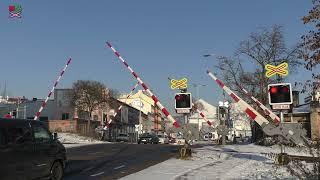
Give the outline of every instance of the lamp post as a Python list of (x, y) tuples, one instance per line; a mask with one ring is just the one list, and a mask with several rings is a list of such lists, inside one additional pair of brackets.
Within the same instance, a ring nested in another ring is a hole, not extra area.
[[(198, 100), (198, 103), (200, 99), (199, 90), (199, 86), (202, 86), (203, 87), (208, 85), (204, 84), (192, 83), (193, 87), (195, 87), (196, 91), (197, 102)], [(198, 128), (198, 131), (199, 141), (201, 136), (200, 133), (200, 128), (201, 130), (200, 126), (199, 113), (197, 113)]]

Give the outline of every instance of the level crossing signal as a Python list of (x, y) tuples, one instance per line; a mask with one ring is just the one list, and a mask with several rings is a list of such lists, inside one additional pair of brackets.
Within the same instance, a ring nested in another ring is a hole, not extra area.
[(292, 93), (291, 84), (289, 83), (279, 83), (277, 84), (270, 84), (269, 83), (268, 88), (269, 104), (271, 105), (284, 104), (292, 104)]
[(175, 96), (175, 109), (191, 109), (192, 107), (192, 100), (191, 93), (176, 93)]

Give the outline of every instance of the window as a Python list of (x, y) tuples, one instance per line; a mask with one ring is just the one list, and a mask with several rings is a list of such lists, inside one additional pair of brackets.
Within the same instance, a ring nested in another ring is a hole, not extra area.
[(62, 120), (68, 120), (69, 118), (69, 113), (62, 113)]
[(47, 142), (51, 140), (51, 134), (49, 134), (49, 133), (46, 129), (39, 125), (35, 125), (34, 128), (34, 133), (35, 141), (38, 142)]
[(8, 144), (22, 144), (28, 142), (32, 142), (32, 134), (30, 129), (26, 127), (9, 127), (7, 130), (7, 140)]

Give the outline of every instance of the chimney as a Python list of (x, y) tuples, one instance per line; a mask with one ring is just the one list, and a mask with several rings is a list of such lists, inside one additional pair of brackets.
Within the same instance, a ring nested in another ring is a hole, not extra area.
[(293, 107), (295, 107), (299, 106), (299, 91), (292, 91), (293, 99)]

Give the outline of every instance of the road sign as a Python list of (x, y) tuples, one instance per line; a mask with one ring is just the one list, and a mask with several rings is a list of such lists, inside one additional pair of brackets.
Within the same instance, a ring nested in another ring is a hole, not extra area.
[(176, 112), (179, 114), (183, 114), (190, 113), (190, 109), (176, 109)]
[(170, 83), (171, 81), (171, 89), (187, 89), (187, 84), (188, 80), (187, 78), (183, 78), (179, 80), (171, 79)]
[(275, 75), (286, 76), (288, 75), (288, 69), (287, 71), (288, 65), (289, 64), (285, 62), (283, 63), (282, 63), (277, 66), (276, 66), (269, 64), (265, 65), (266, 73), (265, 72), (266, 77), (270, 78), (271, 76)]
[(277, 110), (286, 110), (290, 109), (290, 105), (288, 104), (275, 104), (277, 105), (272, 105), (272, 109)]

